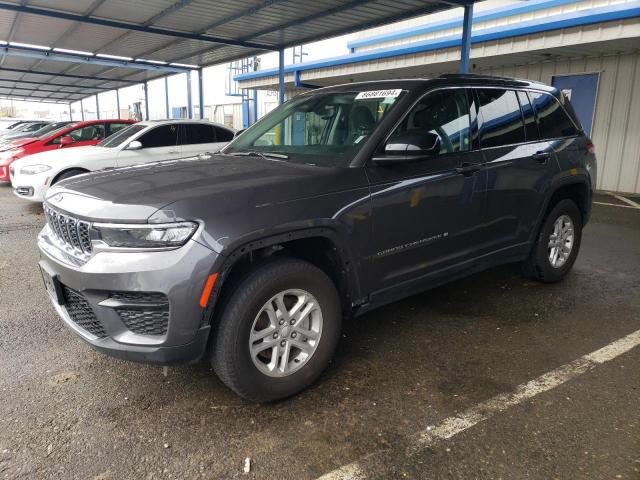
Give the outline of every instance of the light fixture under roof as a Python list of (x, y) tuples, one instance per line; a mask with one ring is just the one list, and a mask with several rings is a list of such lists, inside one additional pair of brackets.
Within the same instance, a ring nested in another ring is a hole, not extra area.
[(19, 47), (29, 48), (48, 51), (51, 50), (51, 47), (41, 45), (24, 43), (20, 42), (10, 42), (9, 44), (10, 46)]
[(150, 63), (152, 64), (165, 65), (168, 63), (164, 61), (146, 59), (138, 58), (137, 57), (136, 61), (141, 62)]
[(126, 61), (130, 61), (134, 59), (132, 57), (118, 56), (119, 55), (103, 54), (99, 53), (95, 56), (102, 58), (108, 59)]
[(73, 54), (78, 55), (91, 56), (95, 55), (92, 52), (84, 51), (69, 49), (55, 47), (54, 49), (53, 47), (53, 51), (61, 53)]
[(172, 66), (182, 67), (196, 69), (200, 67), (197, 65), (178, 63), (176, 63), (174, 62), (169, 64)]

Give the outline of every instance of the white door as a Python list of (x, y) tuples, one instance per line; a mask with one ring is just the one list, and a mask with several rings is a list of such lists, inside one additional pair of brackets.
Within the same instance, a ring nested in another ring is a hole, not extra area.
[(206, 152), (213, 153), (225, 146), (233, 137), (233, 132), (229, 130), (212, 125), (201, 123), (185, 123), (183, 126), (183, 133), (181, 137), (182, 156), (187, 157)]
[(134, 165), (157, 161), (177, 159), (183, 155), (178, 140), (179, 124), (170, 124), (166, 125), (160, 125), (147, 131), (135, 139), (143, 145), (141, 149), (124, 149), (118, 154), (117, 161), (119, 167)]

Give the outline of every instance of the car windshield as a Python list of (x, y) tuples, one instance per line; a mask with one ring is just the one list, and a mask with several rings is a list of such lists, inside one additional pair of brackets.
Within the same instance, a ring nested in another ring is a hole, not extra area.
[(344, 166), (349, 162), (404, 93), (400, 88), (390, 90), (335, 92), (320, 92), (295, 98), (280, 106), (229, 144), (222, 152), (229, 154), (262, 156), (267, 159), (287, 161), (322, 166)]
[(34, 136), (36, 136), (40, 139), (44, 139), (56, 134), (70, 127), (72, 125), (68, 122), (61, 122), (59, 123), (52, 124), (42, 128), (36, 132), (34, 132)]
[(136, 124), (122, 129), (116, 133), (104, 139), (96, 145), (98, 146), (108, 148), (113, 148), (117, 147), (121, 145), (125, 142), (130, 139), (130, 137), (136, 134), (147, 127), (147, 125)]

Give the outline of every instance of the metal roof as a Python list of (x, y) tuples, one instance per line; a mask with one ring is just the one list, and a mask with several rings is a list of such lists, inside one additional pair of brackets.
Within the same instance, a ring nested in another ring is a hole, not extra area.
[(474, 1), (451, 0), (192, 0), (0, 0), (0, 96), (41, 99), (67, 103), (101, 92), (192, 69), (230, 62), (234, 60), (281, 49), (467, 4)]

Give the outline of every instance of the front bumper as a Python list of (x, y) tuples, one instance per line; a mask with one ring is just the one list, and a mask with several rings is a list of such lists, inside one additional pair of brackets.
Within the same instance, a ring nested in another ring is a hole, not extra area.
[[(76, 258), (60, 246), (47, 225), (39, 235), (38, 244), (41, 254), (40, 266), (44, 271), (53, 274), (60, 285), (80, 302), (82, 309), (78, 311), (78, 304), (70, 301), (60, 306), (54, 295), (50, 295), (57, 313), (71, 330), (96, 349), (112, 356), (140, 362), (164, 364), (190, 363), (199, 360), (206, 351), (210, 328), (199, 303), (202, 288), (218, 256), (215, 252), (192, 240), (179, 249), (153, 252), (98, 252), (86, 261)], [(153, 310), (149, 304), (134, 300), (141, 292), (152, 298), (162, 298), (167, 310)], [(128, 321), (133, 317), (122, 314), (133, 312), (134, 320), (138, 312), (146, 312), (147, 316), (133, 328)], [(162, 329), (151, 323), (159, 318), (165, 322)], [(134, 298), (123, 303), (122, 298)]]
[(50, 186), (44, 183), (48, 181), (49, 177), (45, 175), (22, 175), (14, 173), (11, 177), (11, 181), (13, 188), (14, 195), (20, 198), (31, 201), (40, 203), (44, 202), (46, 192)]

